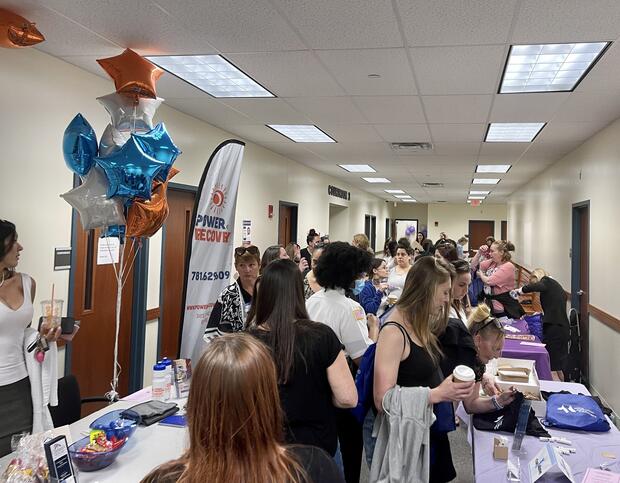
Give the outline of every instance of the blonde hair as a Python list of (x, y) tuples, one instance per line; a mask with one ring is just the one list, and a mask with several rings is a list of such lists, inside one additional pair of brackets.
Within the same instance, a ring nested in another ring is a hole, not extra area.
[(493, 337), (504, 337), (504, 331), (501, 327), (501, 323), (491, 315), (491, 309), (485, 304), (478, 304), (468, 318), (468, 324), (469, 332), (474, 336), (479, 334), (486, 339)]
[(530, 273), (529, 282), (531, 283), (535, 283), (541, 281), (543, 277), (547, 277), (550, 275), (544, 269), (540, 268), (536, 268)]
[(359, 248), (364, 250), (368, 250), (370, 246), (370, 242), (368, 237), (365, 234), (361, 233), (353, 236), (353, 244)]

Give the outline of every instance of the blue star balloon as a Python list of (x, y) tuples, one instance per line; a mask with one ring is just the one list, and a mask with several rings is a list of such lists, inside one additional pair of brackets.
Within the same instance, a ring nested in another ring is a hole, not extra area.
[(120, 149), (107, 157), (96, 157), (95, 162), (102, 167), (107, 175), (110, 187), (107, 193), (108, 197), (118, 196), (145, 199), (150, 199), (151, 195), (153, 179), (166, 164), (144, 153), (133, 136)]
[(164, 182), (167, 180), (170, 169), (176, 158), (181, 152), (173, 142), (166, 129), (164, 123), (159, 123), (151, 130), (142, 134), (132, 134), (136, 141), (145, 153), (158, 160), (165, 163), (166, 166), (161, 169), (156, 176), (157, 180)]
[(100, 238), (111, 237), (116, 237), (120, 239), (121, 243), (125, 242), (124, 241), (126, 230), (126, 225), (112, 225), (101, 231)]
[(97, 155), (97, 141), (95, 132), (89, 123), (81, 114), (77, 114), (69, 124), (65, 130), (63, 138), (63, 156), (68, 167), (74, 172), (82, 176), (86, 175), (91, 168)]

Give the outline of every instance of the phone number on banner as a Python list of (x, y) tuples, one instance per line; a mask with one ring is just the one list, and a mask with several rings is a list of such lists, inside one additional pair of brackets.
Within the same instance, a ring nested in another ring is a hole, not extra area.
[(230, 271), (218, 271), (220, 272), (212, 271), (203, 271), (205, 272), (197, 271), (191, 271), (191, 280), (210, 281), (214, 280), (218, 280), (229, 279), (230, 275)]

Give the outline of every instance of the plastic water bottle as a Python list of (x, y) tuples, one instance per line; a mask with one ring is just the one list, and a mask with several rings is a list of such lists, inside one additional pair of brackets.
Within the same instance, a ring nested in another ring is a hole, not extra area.
[(155, 364), (153, 367), (152, 390), (152, 400), (165, 401), (169, 398), (169, 393), (168, 380), (166, 372), (166, 366), (163, 364)]
[(176, 399), (176, 388), (174, 382), (174, 378), (172, 364), (172, 360), (166, 357), (164, 357), (160, 363), (164, 364), (166, 368), (166, 374), (168, 378), (169, 384), (169, 399)]

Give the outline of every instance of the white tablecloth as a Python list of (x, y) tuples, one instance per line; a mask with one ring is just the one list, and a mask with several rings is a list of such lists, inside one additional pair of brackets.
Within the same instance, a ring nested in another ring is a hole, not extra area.
[[(127, 443), (115, 461), (108, 467), (95, 472), (79, 472), (79, 483), (111, 482), (115, 483), (138, 482), (155, 467), (167, 461), (179, 457), (187, 446), (187, 429), (163, 426), (156, 423), (148, 427), (139, 426), (133, 436)], [(90, 423), (100, 416), (112, 410), (119, 409), (125, 409), (144, 401), (150, 400), (150, 387), (116, 403), (100, 410), (70, 425), (70, 431), (74, 442), (88, 434)], [(3, 472), (11, 458), (12, 454), (0, 459), (0, 472)], [(185, 404), (185, 400), (175, 400), (181, 408)]]

